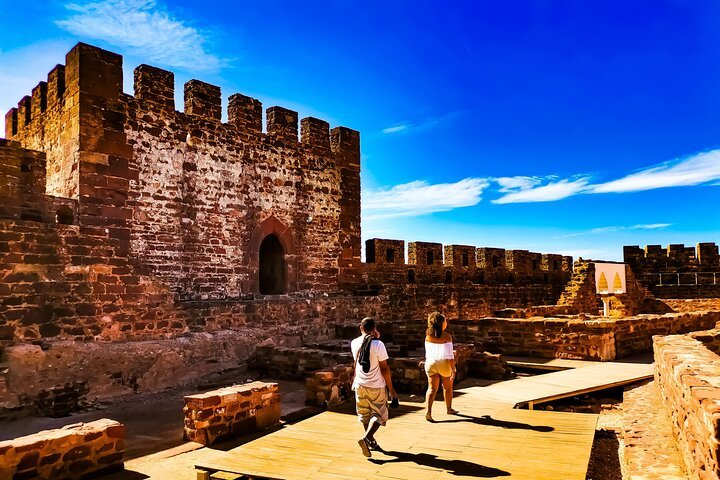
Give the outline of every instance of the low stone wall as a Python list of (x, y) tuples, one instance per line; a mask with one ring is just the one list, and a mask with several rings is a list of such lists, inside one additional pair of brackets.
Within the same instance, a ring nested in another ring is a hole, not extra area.
[(306, 405), (330, 409), (349, 400), (353, 397), (352, 387), (354, 372), (354, 367), (350, 364), (343, 364), (316, 372), (306, 379)]
[(662, 403), (669, 412), (674, 433), (687, 470), (691, 477), (703, 480), (717, 480), (720, 476), (720, 385), (718, 374), (720, 356), (706, 347), (705, 343), (716, 345), (720, 344), (720, 329), (686, 335), (677, 335), (654, 338), (655, 364), (655, 376), (662, 398)]
[(720, 298), (706, 298), (686, 299), (680, 298), (678, 299), (663, 299), (664, 304), (665, 303), (676, 312), (687, 312), (710, 311), (720, 311)]
[(276, 378), (297, 379), (305, 379), (316, 372), (342, 364), (352, 364), (353, 361), (349, 346), (345, 352), (302, 347), (297, 348), (285, 347), (277, 347), (270, 345), (257, 347), (255, 358), (252, 363), (252, 367), (259, 370), (263, 373)]
[(19, 479), (80, 478), (92, 473), (117, 471), (123, 469), (123, 460), (125, 428), (121, 423), (107, 419), (103, 419), (92, 422), (68, 425), (59, 429), (43, 431), (35, 434), (6, 441), (0, 442), (0, 479)]
[(501, 354), (493, 354), (489, 352), (482, 351), (473, 353), (468, 363), (469, 376), (479, 378), (495, 380), (511, 379), (513, 375), (512, 367), (507, 362), (503, 360)]
[(189, 334), (185, 337), (155, 341), (88, 343), (64, 341), (39, 345), (25, 344), (7, 348), (4, 355), (4, 362), (7, 369), (5, 389), (0, 383), (0, 417), (27, 414), (54, 416), (66, 415), (75, 405), (136, 393), (157, 391), (172, 386), (191, 383), (212, 373), (241, 366), (252, 355), (256, 345), (268, 334), (260, 330), (247, 328), (237, 331)]
[(279, 422), (281, 411), (279, 388), (277, 383), (254, 382), (247, 384), (228, 387), (213, 391), (184, 397), (185, 406), (183, 412), (185, 416), (184, 427), (184, 439), (207, 445), (245, 433), (264, 429)]
[(531, 356), (546, 358), (586, 359), (608, 361), (652, 351), (652, 336), (684, 333), (712, 328), (720, 319), (720, 312), (698, 312), (685, 314), (675, 313), (660, 315), (642, 315), (621, 319), (580, 316), (573, 318), (534, 318), (524, 319), (486, 318), (479, 320), (454, 320), (451, 324), (451, 332), (458, 342), (484, 345), (484, 350), (508, 355)]
[[(699, 285), (671, 285), (673, 284), (658, 286), (660, 285), (651, 285), (647, 287), (656, 297), (662, 299), (699, 298), (711, 299), (720, 297), (720, 275), (718, 275), (717, 284)], [(663, 280), (670, 283), (675, 280), (671, 275), (663, 276)], [(688, 278), (691, 274), (683, 274), (683, 281), (689, 281)]]

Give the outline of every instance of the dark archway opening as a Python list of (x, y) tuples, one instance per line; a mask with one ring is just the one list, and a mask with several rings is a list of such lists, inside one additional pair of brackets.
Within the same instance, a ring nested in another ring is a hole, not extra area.
[(278, 238), (275, 234), (270, 234), (262, 241), (259, 251), (259, 288), (260, 294), (267, 295), (282, 294), (286, 292), (286, 270), (285, 253), (283, 247)]
[(56, 212), (56, 222), (60, 224), (64, 224), (69, 225), (73, 224), (73, 216), (74, 218), (73, 212), (71, 208), (65, 205), (60, 207)]

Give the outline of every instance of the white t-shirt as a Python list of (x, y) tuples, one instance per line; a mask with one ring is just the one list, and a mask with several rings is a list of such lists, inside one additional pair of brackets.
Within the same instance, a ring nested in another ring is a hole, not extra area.
[(384, 343), (377, 339), (371, 340), (370, 355), (370, 368), (367, 374), (365, 373), (358, 361), (359, 351), (363, 342), (364, 334), (351, 341), (351, 349), (353, 357), (355, 361), (355, 375), (352, 387), (354, 391), (358, 385), (371, 388), (383, 388), (387, 385), (380, 371), (379, 362), (389, 359)]

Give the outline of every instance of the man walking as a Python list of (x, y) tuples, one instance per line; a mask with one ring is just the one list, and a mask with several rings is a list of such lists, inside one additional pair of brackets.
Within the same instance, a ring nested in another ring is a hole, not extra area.
[(364, 434), (358, 441), (363, 454), (367, 457), (371, 457), (371, 449), (379, 449), (374, 435), (380, 427), (386, 424), (388, 417), (388, 391), (391, 398), (397, 398), (392, 382), (391, 372), (387, 362), (388, 356), (384, 343), (379, 340), (380, 334), (377, 329), (375, 320), (369, 316), (362, 320), (360, 327), (361, 335), (351, 342), (352, 355), (355, 361), (355, 373), (352, 387), (356, 394), (356, 408), (359, 420), (363, 424)]

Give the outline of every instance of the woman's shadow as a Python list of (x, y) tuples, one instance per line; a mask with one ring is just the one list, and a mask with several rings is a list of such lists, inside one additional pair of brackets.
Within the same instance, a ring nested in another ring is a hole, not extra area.
[(434, 420), (433, 423), (444, 423), (471, 422), (477, 424), (512, 429), (519, 429), (532, 430), (540, 432), (550, 432), (554, 430), (554, 427), (541, 425), (534, 425), (518, 422), (506, 421), (492, 418), (490, 415), (486, 415), (478, 417), (458, 413), (453, 416), (461, 417), (461, 418), (449, 420)]
[(388, 463), (409, 462), (421, 465), (444, 470), (452, 475), (475, 477), (488, 478), (510, 476), (510, 472), (462, 460), (449, 460), (439, 458), (435, 455), (424, 453), (413, 453), (393, 451), (388, 451), (378, 448), (378, 450), (384, 454), (396, 458), (389, 460), (373, 459), (369, 459), (370, 462), (381, 465)]

